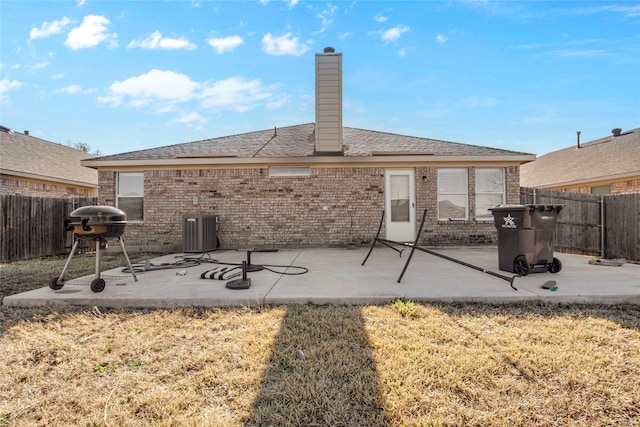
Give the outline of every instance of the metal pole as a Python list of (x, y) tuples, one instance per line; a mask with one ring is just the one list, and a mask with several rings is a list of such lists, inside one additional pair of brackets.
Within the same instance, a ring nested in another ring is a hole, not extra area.
[(131, 263), (126, 250), (124, 244), (123, 240), (121, 236), (119, 236), (118, 239), (122, 250), (124, 254), (129, 268), (131, 272), (135, 282), (137, 282), (138, 281)]
[(101, 243), (100, 238), (96, 238), (95, 240), (96, 246), (96, 260), (95, 275), (95, 279), (100, 279), (100, 266), (101, 256), (100, 249)]
[(384, 220), (384, 211), (383, 209), (380, 222), (377, 233), (373, 241), (369, 251), (361, 265), (365, 266), (364, 265), (371, 254), (377, 242), (381, 231)]
[(59, 281), (64, 284), (64, 276), (70, 262), (79, 243), (79, 240), (76, 240), (73, 245), (71, 252), (63, 268), (62, 272), (59, 277)]
[(605, 196), (601, 195), (600, 205), (601, 225), (601, 258), (604, 259), (605, 255), (605, 214), (604, 197)]
[(398, 279), (397, 278), (397, 283), (400, 283), (403, 277), (415, 251), (417, 247), (420, 236), (422, 232), (427, 212), (426, 208), (423, 212), (423, 216), (422, 217), (421, 222), (418, 233), (416, 237), (412, 246), (411, 251), (408, 258)]

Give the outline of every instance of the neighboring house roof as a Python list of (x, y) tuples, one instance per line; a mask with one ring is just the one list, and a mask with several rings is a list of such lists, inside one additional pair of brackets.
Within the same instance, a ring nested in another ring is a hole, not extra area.
[[(143, 162), (167, 159), (210, 158), (214, 159), (237, 158), (250, 159), (320, 157), (314, 155), (314, 123), (271, 129), (197, 141), (100, 157), (84, 162), (85, 165), (97, 166), (120, 161), (136, 161)], [(343, 127), (344, 154), (329, 156), (333, 159), (340, 157), (348, 158), (397, 155), (459, 156), (475, 157), (480, 156), (508, 157), (512, 160), (526, 162), (536, 158), (532, 154), (472, 145), (354, 128)]]
[(81, 160), (91, 157), (88, 153), (69, 147), (44, 140), (25, 134), (10, 131), (3, 127), (0, 137), (0, 173), (21, 177), (96, 188), (98, 183), (97, 171), (81, 165)]
[(566, 148), (543, 155), (533, 162), (521, 166), (521, 185), (528, 187), (553, 187), (627, 177), (640, 176), (640, 127), (626, 132), (621, 132), (619, 136), (610, 136), (585, 143)]

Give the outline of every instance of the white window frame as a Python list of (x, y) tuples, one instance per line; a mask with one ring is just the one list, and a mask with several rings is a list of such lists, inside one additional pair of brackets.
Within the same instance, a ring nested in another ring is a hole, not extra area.
[(269, 166), (269, 177), (310, 177), (310, 166)]
[[(125, 211), (126, 214), (126, 210), (120, 207), (120, 199), (129, 198), (142, 198), (142, 219), (135, 219), (127, 215), (127, 222), (140, 223), (144, 221), (144, 172), (118, 172), (116, 175), (116, 180), (115, 184), (116, 190), (116, 207)], [(127, 175), (139, 177), (142, 181), (142, 194), (133, 196), (124, 195), (120, 194), (120, 179), (122, 175)]]
[[(475, 168), (475, 189), (476, 211), (475, 213), (477, 221), (493, 221), (493, 216), (491, 212), (487, 210), (485, 211), (479, 211), (478, 205), (479, 207), (478, 198), (480, 196), (501, 196), (501, 200), (499, 204), (504, 204), (506, 199), (506, 177), (504, 168)], [(478, 171), (490, 171), (492, 170), (501, 172), (502, 178), (502, 187), (500, 191), (478, 191), (478, 185), (479, 181), (478, 176)]]
[[(468, 168), (438, 168), (437, 173), (437, 195), (438, 221), (459, 220), (468, 220), (469, 216), (469, 201)], [(464, 205), (464, 210), (465, 212), (463, 217), (456, 217), (442, 216), (440, 209), (440, 202), (447, 196), (456, 196), (456, 198), (463, 195)], [(441, 176), (441, 171), (444, 175), (445, 170), (447, 172), (458, 172), (462, 174), (461, 179), (464, 184), (464, 191), (457, 191), (454, 189), (449, 189), (443, 188), (443, 184), (444, 176)]]

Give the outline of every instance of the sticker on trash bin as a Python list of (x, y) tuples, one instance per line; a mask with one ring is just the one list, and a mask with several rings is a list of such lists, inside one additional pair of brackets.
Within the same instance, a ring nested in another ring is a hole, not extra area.
[(515, 223), (515, 218), (510, 215), (510, 212), (507, 216), (503, 217), (504, 223), (502, 226), (502, 228), (515, 228), (517, 227)]

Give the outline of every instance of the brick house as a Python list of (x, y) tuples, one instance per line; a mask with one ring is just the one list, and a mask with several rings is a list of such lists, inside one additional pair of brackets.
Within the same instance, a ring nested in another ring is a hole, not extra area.
[(15, 132), (3, 126), (0, 129), (0, 187), (2, 195), (21, 195), (39, 197), (62, 198), (84, 198), (97, 196), (98, 174), (95, 170), (81, 165), (81, 160), (92, 157), (85, 152), (69, 147), (44, 140), (29, 135), (28, 130), (23, 133)]
[(579, 142), (579, 132), (576, 145), (571, 147), (545, 154), (534, 161), (521, 166), (521, 182), (523, 186), (590, 194), (617, 194), (640, 193), (640, 128), (623, 132), (620, 128), (615, 128), (610, 136), (584, 143)]
[(414, 241), (423, 210), (428, 210), (422, 240), (426, 244), (466, 244), (495, 242), (495, 228), (487, 208), (502, 203), (519, 203), (519, 166), (536, 158), (533, 154), (347, 127), (342, 125), (342, 55), (328, 47), (323, 54), (316, 54), (316, 121), (311, 123), (246, 133), (101, 157), (84, 161), (84, 165), (98, 169), (100, 203), (120, 207), (128, 213), (127, 245), (151, 250), (178, 251), (182, 249), (183, 215), (212, 214), (218, 216), (220, 244), (225, 248), (245, 248), (259, 246), (290, 247), (336, 247), (370, 242), (376, 233), (382, 212), (386, 212), (383, 232), (389, 240)]

